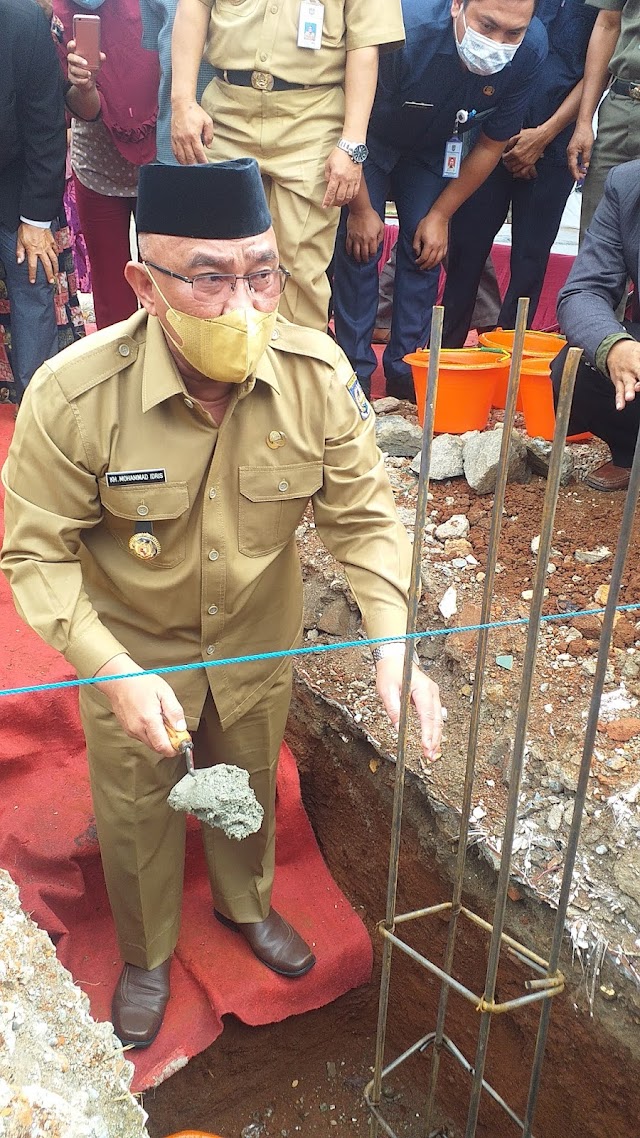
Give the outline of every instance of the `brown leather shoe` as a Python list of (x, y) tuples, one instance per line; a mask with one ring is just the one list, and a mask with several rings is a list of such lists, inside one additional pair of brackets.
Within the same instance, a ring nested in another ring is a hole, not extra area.
[(628, 488), (630, 477), (630, 470), (613, 464), (613, 462), (609, 462), (593, 470), (584, 480), (587, 485), (597, 490), (605, 492), (609, 491), (624, 490)]
[(130, 1044), (139, 1048), (147, 1047), (153, 1042), (161, 1027), (170, 992), (169, 980), (171, 957), (151, 971), (125, 963), (114, 993), (112, 1004), (112, 1023), (116, 1034), (123, 1044)]
[(272, 908), (267, 918), (258, 923), (236, 923), (214, 909), (216, 918), (226, 927), (243, 935), (256, 957), (271, 970), (281, 975), (291, 978), (303, 976), (314, 966), (316, 959), (309, 947), (288, 922)]

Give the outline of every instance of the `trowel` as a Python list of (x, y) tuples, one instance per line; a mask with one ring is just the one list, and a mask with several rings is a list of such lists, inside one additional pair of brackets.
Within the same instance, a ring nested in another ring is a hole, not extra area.
[(196, 771), (194, 766), (193, 743), (190, 733), (186, 730), (179, 731), (164, 719), (164, 725), (172, 746), (176, 752), (184, 755), (188, 773), (173, 788), (168, 797), (168, 804), (175, 810), (191, 813), (207, 825), (220, 828), (228, 837), (240, 840), (258, 831), (262, 823), (264, 812), (250, 785), (248, 772), (240, 767), (224, 764), (217, 764)]

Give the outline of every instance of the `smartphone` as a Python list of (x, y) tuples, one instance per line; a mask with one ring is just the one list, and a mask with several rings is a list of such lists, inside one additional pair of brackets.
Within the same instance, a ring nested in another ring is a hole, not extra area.
[(101, 21), (99, 16), (93, 15), (75, 14), (73, 18), (73, 35), (76, 45), (75, 54), (85, 59), (90, 70), (97, 71), (100, 65), (100, 31)]

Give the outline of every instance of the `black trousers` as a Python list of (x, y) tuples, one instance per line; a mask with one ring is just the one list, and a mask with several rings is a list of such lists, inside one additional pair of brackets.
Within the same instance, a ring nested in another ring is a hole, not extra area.
[(514, 178), (501, 162), (485, 182), (457, 211), (451, 222), (446, 285), (443, 300), (445, 309), (443, 347), (462, 347), (469, 331), (481, 274), (495, 237), (505, 220), (510, 206), (512, 210), (512, 248), (510, 264), (510, 282), (498, 319), (498, 326), (509, 329), (514, 328), (518, 298), (524, 296), (530, 298), (528, 321), (530, 327), (534, 318), (542, 289), (550, 251), (556, 237), (566, 202), (573, 185), (573, 179), (566, 166), (556, 165), (541, 158), (536, 165), (537, 179), (530, 181)]
[[(615, 406), (615, 391), (611, 380), (582, 358), (578, 369), (567, 434), (571, 435), (588, 431), (606, 442), (611, 451), (612, 461), (617, 467), (631, 468), (640, 422), (640, 399), (638, 395), (619, 412)], [(563, 366), (569, 345), (552, 361), (551, 372), (555, 403), (557, 403)], [(636, 340), (640, 341), (640, 324), (625, 320), (624, 327)]]

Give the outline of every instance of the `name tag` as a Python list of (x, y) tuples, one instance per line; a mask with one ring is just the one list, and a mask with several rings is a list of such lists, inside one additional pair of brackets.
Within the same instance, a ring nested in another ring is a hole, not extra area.
[(309, 0), (302, 0), (300, 7), (297, 46), (303, 48), (317, 50), (321, 48), (324, 13), (324, 4), (314, 3)]
[(166, 483), (166, 473), (164, 468), (132, 471), (106, 472), (106, 482), (109, 487), (113, 487), (131, 485), (138, 485), (159, 484)]
[(462, 141), (456, 137), (451, 137), (446, 144), (443, 168), (443, 177), (448, 178), (458, 178), (460, 171), (462, 156)]

